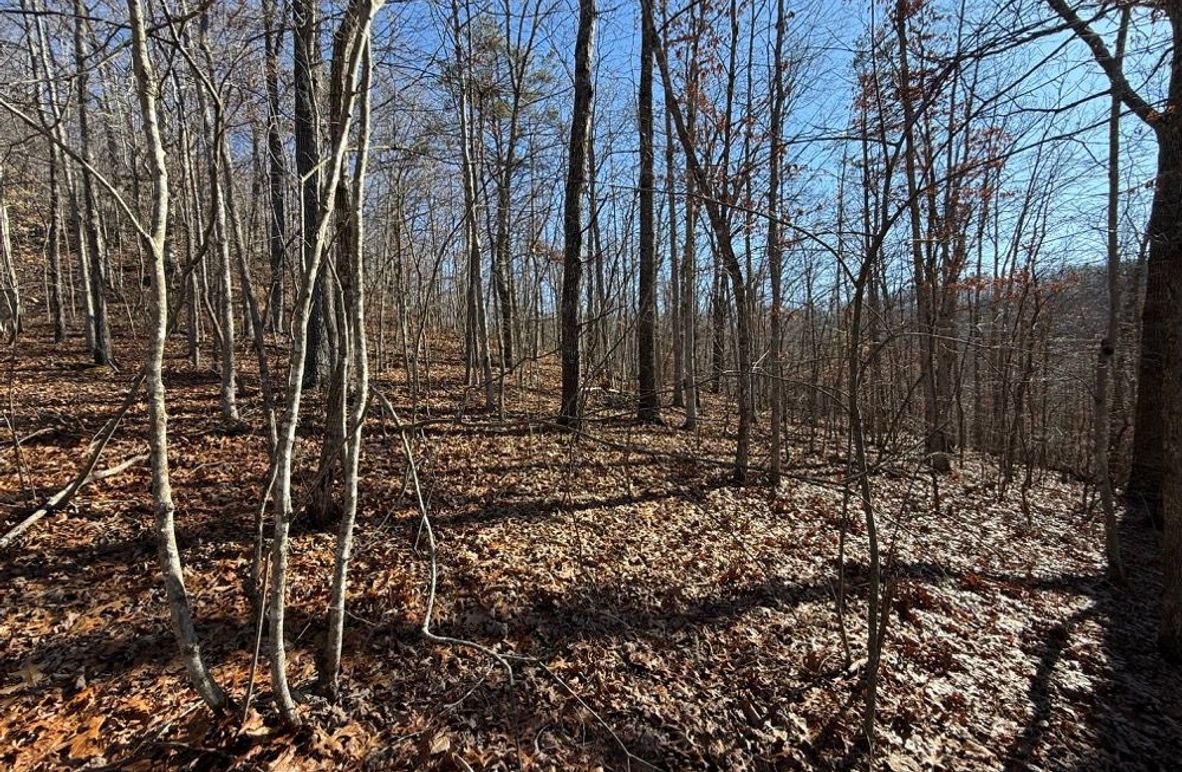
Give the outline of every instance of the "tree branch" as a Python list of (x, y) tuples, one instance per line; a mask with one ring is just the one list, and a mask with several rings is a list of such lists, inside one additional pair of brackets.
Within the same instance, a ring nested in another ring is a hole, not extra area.
[(1155, 128), (1161, 116), (1131, 85), (1126, 78), (1120, 63), (1112, 54), (1098, 33), (1062, 0), (1047, 0), (1050, 6), (1067, 24), (1079, 39), (1083, 41), (1091, 49), (1093, 56), (1104, 72), (1111, 84), (1113, 92), (1130, 110), (1148, 125)]

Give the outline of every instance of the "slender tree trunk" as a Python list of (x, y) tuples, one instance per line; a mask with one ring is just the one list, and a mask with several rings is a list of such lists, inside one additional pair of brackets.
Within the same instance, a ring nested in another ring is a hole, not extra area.
[(77, 259), (82, 287), (84, 322), (84, 339), (87, 351), (93, 353), (96, 345), (95, 330), (95, 313), (91, 288), (89, 253), (87, 230), (83, 209), (81, 186), (79, 179), (70, 172), (73, 166), (67, 165), (67, 186), (69, 190), (70, 217), (76, 245)]
[(154, 323), (147, 365), (150, 458), (152, 470), (152, 486), (159, 559), (164, 577), (174, 634), (192, 684), (204, 701), (213, 709), (220, 710), (226, 702), (225, 694), (210, 676), (202, 658), (184, 583), (183, 569), (175, 532), (174, 520), (175, 510), (170, 483), (166, 407), (162, 368), (168, 325), (167, 275), (165, 268), (165, 254), (169, 209), (169, 189), (166, 157), (157, 117), (158, 85), (149, 55), (143, 12), (139, 0), (128, 0), (134, 69), (154, 184), (153, 212), (150, 231), (144, 239), (153, 259), (152, 281), (154, 306)]
[(722, 266), (715, 262), (710, 300), (711, 338), (711, 367), (710, 390), (717, 395), (722, 392), (724, 371), (726, 364), (726, 346), (727, 310)]
[(768, 218), (767, 257), (770, 268), (771, 292), (771, 344), (769, 361), (771, 400), (771, 437), (769, 482), (774, 488), (780, 484), (782, 456), (783, 389), (782, 357), (783, 353), (782, 254), (779, 229), (780, 161), (782, 150), (782, 123), (785, 98), (784, 77), (780, 70), (783, 65), (783, 44), (785, 33), (785, 17), (784, 0), (777, 0), (776, 28), (772, 69), (773, 74), (770, 138), (770, 156), (768, 164)]
[(88, 291), (90, 296), (91, 326), (93, 330), (93, 361), (100, 365), (114, 365), (106, 303), (102, 231), (93, 175), (90, 170), (94, 167), (89, 110), (89, 71), (92, 63), (88, 61), (84, 41), (84, 28), (89, 14), (83, 0), (75, 0), (74, 51), (77, 70), (79, 142), (83, 161), (82, 176), (82, 205), (86, 243), (84, 259), (87, 264)]
[(266, 327), (273, 332), (281, 331), (284, 302), (285, 242), (286, 219), (285, 204), (286, 174), (285, 153), (279, 129), (280, 109), (278, 79), (279, 55), (282, 45), (282, 27), (278, 26), (274, 0), (264, 0), (264, 34), (266, 81), (268, 104), (267, 129), (268, 189), (270, 200), (270, 215), (268, 219), (268, 228), (271, 276), (267, 302)]
[[(217, 305), (220, 337), (219, 358), (221, 380), (219, 394), (222, 420), (230, 427), (239, 421), (236, 397), (237, 375), (235, 356), (235, 310), (233, 301), (232, 262), (225, 200), (226, 190), (232, 182), (229, 176), (230, 169), (221, 169), (221, 135), (225, 128), (220, 105), (210, 107), (209, 100), (217, 97), (198, 90), (205, 133), (209, 137), (207, 162), (210, 182), (210, 205), (213, 209), (214, 226), (213, 237), (216, 241), (218, 260), (218, 293), (222, 301)], [(204, 15), (202, 22), (204, 26), (208, 17)], [(203, 38), (200, 45), (206, 46)], [(204, 39), (204, 28), (201, 33)]]
[(561, 405), (557, 423), (570, 428), (578, 428), (580, 421), (580, 380), (579, 307), (583, 233), (581, 203), (587, 175), (587, 153), (593, 91), (591, 64), (594, 46), (595, 0), (579, 0), (579, 18), (575, 53), (574, 104), (570, 132), (567, 176), (564, 194), (564, 253), (561, 298), (561, 347), (562, 381)]
[(4, 172), (0, 168), (0, 283), (0, 295), (4, 304), (0, 309), (0, 330), (5, 331), (10, 343), (21, 330), (22, 314), (21, 294), (15, 270), (15, 256), (13, 255), (7, 204), (5, 200)]
[[(1100, 492), (1105, 521), (1105, 549), (1109, 577), (1118, 584), (1124, 584), (1126, 579), (1121, 554), (1121, 548), (1109, 460), (1111, 415), (1110, 401), (1108, 396), (1114, 353), (1119, 344), (1121, 300), (1121, 262), (1119, 250), (1119, 167), (1121, 101), (1115, 94), (1111, 99), (1109, 123), (1107, 246), (1108, 317), (1105, 334), (1100, 342), (1096, 368), (1094, 398), (1094, 428), (1093, 445), (1095, 482)], [(1131, 10), (1127, 6), (1122, 9), (1115, 56), (1119, 62), (1123, 57)]]
[(903, 110), (904, 164), (907, 183), (907, 199), (917, 314), (921, 339), (921, 377), (924, 399), (925, 448), (933, 468), (943, 468), (947, 447), (939, 413), (938, 376), (936, 358), (936, 333), (933, 291), (934, 279), (924, 252), (925, 239), (921, 221), (920, 189), (915, 132), (916, 114), (913, 102), (908, 51), (907, 21), (908, 13), (905, 0), (900, 0), (895, 17), (896, 36), (898, 41), (899, 73), (903, 95), (901, 101)]
[[(686, 418), (681, 428), (686, 431), (695, 431), (697, 427), (699, 389), (697, 365), (697, 276), (696, 227), (698, 210), (694, 175), (687, 162), (685, 170), (685, 237), (683, 253), (681, 312), (681, 320), (683, 327), (683, 360), (684, 374), (683, 387), (686, 410)], [(686, 80), (689, 92), (694, 95), (699, 87), (698, 36), (691, 40)], [(692, 98), (687, 105), (685, 115), (686, 131), (692, 142), (696, 132), (697, 110), (695, 102)], [(666, 99), (665, 108), (668, 142), (673, 143), (674, 130), (670, 105)], [(697, 10), (691, 10), (691, 24), (698, 24)]]
[(501, 360), (502, 370), (513, 368), (515, 360), (514, 335), (514, 314), (515, 302), (512, 287), (512, 270), (510, 230), (511, 188), (512, 167), (515, 162), (512, 146), (514, 130), (510, 130), (511, 141), (497, 183), (496, 244), (494, 257), (494, 283), (500, 315)]
[(62, 161), (60, 152), (55, 147), (51, 152), (49, 176), (50, 197), (49, 206), (49, 231), (47, 235), (48, 293), (48, 309), (54, 342), (59, 343), (65, 339), (66, 329), (63, 301), (61, 266), (61, 249), (63, 240), (61, 230), (62, 217), (60, 171)]
[(22, 0), (22, 7), (34, 13), (28, 42), (31, 70), (42, 82), (43, 93), (39, 94), (38, 107), (43, 129), (50, 135), (48, 179), (49, 187), (49, 219), (46, 243), (48, 313), (55, 344), (64, 341), (67, 332), (64, 309), (61, 261), (63, 237), (62, 177), (65, 160), (59, 144), (61, 137), (60, 121), (61, 115), (56, 84), (56, 74), (49, 58), (47, 36), (39, 2)]
[(638, 287), (639, 309), (637, 333), (639, 395), (637, 416), (640, 421), (661, 423), (656, 368), (656, 279), (654, 177), (652, 63), (654, 42), (651, 35), (642, 32), (640, 75), (638, 94), (639, 136), (639, 278)]
[(880, 556), (865, 440), (860, 404), (861, 342), (861, 321), (866, 283), (873, 268), (875, 253), (864, 257), (860, 272), (855, 281), (851, 320), (846, 352), (849, 386), (848, 407), (854, 457), (851, 467), (857, 478), (858, 491), (863, 513), (869, 551), (867, 622), (867, 662), (865, 672), (865, 702), (863, 718), (863, 730), (871, 760), (874, 752), (876, 706), (882, 643), (882, 626), (883, 618), (880, 614), (880, 593), (881, 577)]
[[(477, 199), (478, 193), (478, 163), (473, 151), (476, 140), (476, 134), (469, 93), (471, 66), (469, 56), (465, 56), (458, 2), (452, 1), (453, 40), (459, 76), (457, 87), (457, 105), (460, 133), (461, 166), (465, 212), (467, 259), (467, 306), (465, 318), (466, 362), (470, 385), (475, 384), (481, 379), (485, 397), (485, 409), (491, 412), (496, 408), (495, 385), (492, 375), (487, 333), (487, 319), (483, 291), (481, 226)], [(469, 34), (468, 49), (470, 55), (472, 42)]]
[(697, 275), (696, 230), (697, 208), (693, 190), (694, 186), (692, 180), (687, 180), (687, 193), (685, 199), (685, 238), (683, 254), (681, 313), (683, 330), (684, 368), (683, 386), (686, 414), (685, 420), (681, 428), (686, 431), (696, 431), (699, 402), (699, 389), (696, 351), (697, 345)]
[(667, 110), (663, 110), (665, 123), (665, 179), (669, 228), (668, 248), (670, 272), (669, 326), (673, 341), (673, 388), (671, 404), (675, 407), (685, 406), (684, 390), (685, 366), (685, 339), (683, 321), (682, 294), (683, 277), (678, 248), (679, 233), (677, 223), (677, 211), (675, 187), (676, 172), (675, 163), (674, 140), (670, 116)]
[(348, 248), (349, 255), (346, 306), (348, 318), (344, 337), (349, 343), (345, 357), (352, 356), (352, 408), (349, 414), (345, 447), (344, 504), (337, 540), (329, 609), (329, 625), (322, 676), (331, 694), (337, 694), (342, 649), (348, 569), (352, 548), (354, 527), (358, 506), (358, 477), (364, 416), (369, 396), (369, 376), (365, 322), (364, 224), (363, 219), (364, 184), (367, 165), (370, 124), (369, 94), (371, 71), (369, 43), (366, 39), (358, 95), (358, 134), (352, 193), (353, 210), (349, 212), (351, 241)]

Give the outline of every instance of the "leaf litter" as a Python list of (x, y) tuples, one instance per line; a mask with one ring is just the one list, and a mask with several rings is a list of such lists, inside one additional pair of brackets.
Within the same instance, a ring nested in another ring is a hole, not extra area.
[[(369, 419), (339, 705), (312, 700), (306, 725), (294, 733), (278, 726), (263, 676), (244, 724), (210, 715), (187, 686), (174, 651), (152, 538), (148, 471), (142, 466), (84, 489), (67, 510), (53, 513), (10, 549), (0, 569), (0, 765), (13, 770), (61, 768), (392, 769), (791, 769), (842, 766), (857, 758), (867, 583), (864, 532), (851, 516), (847, 546), (845, 623), (852, 649), (847, 663), (835, 605), (844, 464), (839, 454), (800, 435), (789, 456), (799, 475), (771, 493), (765, 486), (731, 487), (724, 478), (734, 418), (723, 403), (708, 400), (700, 433), (631, 425), (608, 409), (576, 441), (547, 427), (555, 395), (544, 389), (510, 388), (507, 421), (455, 408), (469, 402), (457, 359), (434, 362), (432, 389), (418, 400), (420, 417), (433, 417), (415, 443), (420, 478), (440, 541), (434, 631), (472, 641), (510, 658), (515, 678), (480, 652), (424, 639), (419, 630), (426, 603), (427, 564), (416, 544), (419, 517), (394, 427), (375, 410)], [(1080, 484), (1038, 472), (1024, 512), (1016, 488), (999, 496), (989, 460), (971, 455), (942, 483), (936, 512), (926, 482), (905, 474), (876, 474), (873, 479), (892, 601), (880, 690), (878, 766), (890, 770), (1168, 768), (1182, 758), (1182, 674), (1165, 666), (1153, 651), (1161, 570), (1154, 533), (1130, 515), (1121, 528), (1133, 586), (1125, 592), (1104, 581), (1101, 520)], [(216, 383), (174, 353), (166, 363), (178, 534), (204, 652), (218, 680), (239, 698), (246, 692), (254, 627), (242, 589), (267, 459), (264, 438), (216, 431)], [(104, 370), (78, 370), (70, 353), (27, 342), (12, 366), (9, 384), (19, 436), (54, 426), (20, 445), (38, 491), (56, 490), (74, 474), (88, 438), (119, 403), (124, 380)], [(290, 674), (297, 684), (312, 681), (325, 616), (334, 534), (297, 522), (292, 551)], [(0, 522), (8, 528), (33, 504), (10, 452), (0, 455)], [(105, 458), (124, 459), (142, 447), (146, 420), (142, 401), (115, 434)], [(300, 436), (302, 482), (314, 475), (318, 429), (314, 406)], [(374, 383), (401, 411), (412, 403), (399, 373), (384, 373)]]

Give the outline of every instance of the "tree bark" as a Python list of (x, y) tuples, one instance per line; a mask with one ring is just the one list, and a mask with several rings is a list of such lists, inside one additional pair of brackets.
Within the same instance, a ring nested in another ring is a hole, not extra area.
[(281, 329), (284, 299), (285, 241), (286, 237), (285, 186), (286, 169), (284, 150), (279, 129), (280, 111), (278, 80), (279, 54), (282, 44), (282, 26), (278, 26), (274, 0), (264, 0), (264, 34), (266, 81), (268, 103), (267, 126), (268, 189), (270, 200), (268, 227), (271, 279), (266, 308), (266, 325), (270, 331), (277, 332)]
[(75, 0), (74, 53), (77, 70), (79, 142), (82, 160), (82, 207), (86, 246), (83, 258), (87, 265), (90, 323), (93, 333), (92, 361), (100, 365), (114, 365), (106, 303), (102, 231), (93, 175), (94, 162), (89, 117), (89, 66), (84, 41), (84, 31), (88, 14), (83, 0)]
[(748, 474), (750, 437), (753, 420), (753, 408), (751, 382), (751, 342), (746, 287), (743, 270), (734, 252), (728, 220), (720, 197), (716, 195), (706, 171), (700, 162), (680, 106), (675, 97), (666, 54), (656, 31), (651, 0), (643, 0), (643, 21), (646, 33), (652, 36), (657, 43), (654, 48), (663, 83), (665, 100), (671, 111), (689, 168), (693, 174), (697, 186), (704, 196), (704, 203), (720, 254), (721, 262), (730, 278), (737, 316), (738, 358), (737, 396), (739, 416), (734, 463), (732, 477), (736, 483), (745, 483)]
[(653, 37), (642, 30), (640, 74), (638, 93), (639, 157), (639, 260), (638, 283), (639, 312), (637, 323), (638, 378), (639, 392), (637, 416), (640, 421), (656, 423), (661, 422), (656, 369), (656, 278), (654, 178), (652, 61), (653, 57)]
[(580, 421), (580, 378), (579, 311), (583, 232), (581, 207), (587, 172), (587, 151), (593, 93), (591, 66), (594, 44), (595, 0), (579, 0), (579, 18), (575, 53), (574, 104), (570, 129), (567, 177), (564, 193), (564, 213), (563, 217), (564, 249), (561, 301), (561, 348), (562, 382), (561, 402), (558, 424), (570, 428), (578, 428)]
[(226, 696), (210, 675), (203, 661), (185, 588), (182, 563), (175, 533), (175, 509), (170, 482), (166, 407), (162, 368), (168, 328), (167, 274), (165, 268), (165, 250), (169, 212), (169, 186), (166, 155), (157, 117), (158, 85), (149, 55), (143, 11), (139, 0), (128, 0), (134, 70), (153, 179), (153, 209), (150, 232), (144, 240), (153, 260), (152, 277), (154, 315), (146, 375), (148, 393), (149, 439), (155, 519), (159, 559), (164, 578), (174, 634), (191, 683), (205, 702), (216, 711), (225, 706)]

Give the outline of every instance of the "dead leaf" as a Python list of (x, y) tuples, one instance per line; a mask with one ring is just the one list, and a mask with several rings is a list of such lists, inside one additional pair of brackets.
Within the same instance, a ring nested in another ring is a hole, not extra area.
[(438, 755), (447, 752), (451, 746), (451, 742), (449, 736), (444, 733), (439, 733), (433, 738), (429, 746), (429, 751), (430, 755)]
[(98, 741), (100, 736), (101, 729), (105, 721), (105, 716), (98, 715), (90, 718), (79, 733), (74, 736), (69, 746), (69, 757), (75, 759), (86, 759), (96, 755), (101, 751), (101, 746)]
[(31, 686), (36, 686), (46, 678), (45, 672), (41, 670), (38, 665), (30, 660), (23, 664), (18, 673), (24, 683)]

